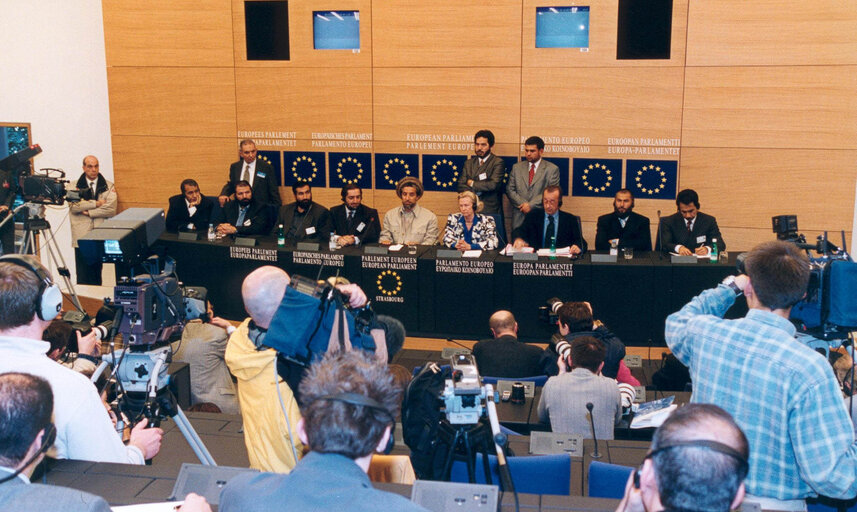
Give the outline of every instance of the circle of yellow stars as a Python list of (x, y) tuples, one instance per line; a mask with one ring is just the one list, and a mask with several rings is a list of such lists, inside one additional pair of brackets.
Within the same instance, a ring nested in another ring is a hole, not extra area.
[(404, 172), (405, 176), (410, 176), (411, 172), (408, 164), (402, 159), (397, 157), (389, 159), (385, 164), (383, 171), (383, 176), (386, 181), (391, 185), (396, 186), (399, 180), (394, 180), (390, 177), (389, 172), (391, 164), (395, 165), (396, 164), (400, 165)]
[[(457, 182), (459, 172), (458, 171), (458, 167), (451, 161), (445, 158), (437, 161), (435, 163), (432, 167), (431, 178), (440, 188), (448, 188)], [(447, 166), (452, 169), (452, 178), (448, 181), (440, 181), (437, 176), (438, 167)]]
[[(384, 270), (379, 274), (376, 282), (379, 290), (383, 295), (389, 296), (398, 295), (402, 288), (402, 279), (394, 270)], [(385, 288), (383, 284), (384, 280), (388, 277), (395, 279), (395, 288), (389, 289)]]
[[(611, 175), (612, 171), (608, 169), (606, 165), (599, 163), (591, 164), (583, 171), (583, 185), (586, 186), (589, 191), (597, 192), (598, 191), (604, 191), (612, 185), (613, 178)], [(593, 186), (589, 181), (589, 172), (597, 169), (602, 169), (606, 176), (606, 181), (600, 186)]]
[[(355, 158), (349, 156), (341, 159), (337, 166), (337, 175), (340, 180), (345, 184), (353, 184), (358, 183), (361, 178), (362, 178), (364, 169), (362, 168), (362, 164)], [(357, 168), (357, 176), (353, 179), (346, 179), (343, 174), (343, 165), (348, 163), (354, 163)]]
[[(293, 175), (298, 181), (305, 182), (310, 182), (314, 180), (317, 176), (318, 168), (316, 162), (312, 158), (305, 155), (296, 158), (292, 163), (291, 171)], [(312, 166), (312, 172), (309, 178), (300, 176), (297, 170), (297, 166), (304, 161), (308, 163)]]
[[(641, 169), (637, 171), (637, 175), (635, 178), (637, 188), (642, 192), (649, 195), (660, 192), (665, 186), (667, 182), (666, 173), (662, 170), (660, 166), (656, 166), (650, 163), (648, 166), (644, 165)], [(647, 188), (642, 186), (641, 182), (641, 178), (644, 172), (651, 172), (649, 171), (657, 172), (660, 176), (660, 181), (656, 187)]]

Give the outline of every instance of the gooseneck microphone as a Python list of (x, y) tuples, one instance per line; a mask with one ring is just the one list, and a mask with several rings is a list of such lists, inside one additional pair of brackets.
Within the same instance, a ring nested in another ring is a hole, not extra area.
[(657, 210), (658, 222), (658, 239), (657, 237), (658, 245), (659, 259), (663, 259), (663, 235), (662, 224), (661, 209)]
[(590, 456), (591, 458), (596, 459), (600, 459), (601, 455), (598, 449), (598, 441), (596, 436), (594, 424), (593, 409), (594, 408), (593, 403), (589, 402), (586, 405), (586, 407), (589, 412), (589, 417), (591, 429), (592, 436), (595, 444), (594, 452)]

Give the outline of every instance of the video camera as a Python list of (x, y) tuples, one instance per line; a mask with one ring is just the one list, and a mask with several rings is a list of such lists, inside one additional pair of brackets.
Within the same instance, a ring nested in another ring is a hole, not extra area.
[(446, 379), (444, 389), (441, 395), (444, 403), (444, 414), (451, 425), (466, 425), (478, 423), (485, 410), (484, 400), (495, 401), (492, 391), (489, 396), (487, 388), (482, 385), (474, 357), (470, 354), (457, 354), (451, 357), (452, 374), (450, 379)]
[(19, 191), (25, 202), (48, 205), (63, 205), (68, 195), (68, 201), (81, 200), (78, 191), (67, 192), (66, 185), (70, 181), (65, 179), (66, 173), (60, 169), (46, 168), (31, 172), (30, 160), (43, 151), (37, 143), (0, 160), (0, 170), (8, 172), (18, 177)]

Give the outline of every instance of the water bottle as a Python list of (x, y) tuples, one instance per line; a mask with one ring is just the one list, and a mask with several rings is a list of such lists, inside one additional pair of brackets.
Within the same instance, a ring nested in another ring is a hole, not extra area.
[(614, 256), (618, 256), (618, 239), (614, 239), (610, 241), (610, 246), (609, 255)]
[(216, 238), (216, 233), (215, 229), (214, 224), (209, 224), (207, 235), (208, 242), (209, 241), (214, 241)]
[(330, 233), (329, 244), (329, 250), (331, 251), (335, 251), (338, 247), (338, 236), (333, 232)]
[(552, 237), (551, 235), (550, 252), (551, 258), (555, 258), (556, 252), (556, 237), (554, 234)]
[(710, 251), (710, 255), (709, 255), (711, 264), (712, 263), (717, 263), (719, 258), (718, 254), (718, 250), (717, 239), (713, 237), (712, 242), (712, 246)]
[(278, 226), (277, 233), (277, 245), (281, 247), (285, 246), (285, 234), (283, 224), (279, 224)]

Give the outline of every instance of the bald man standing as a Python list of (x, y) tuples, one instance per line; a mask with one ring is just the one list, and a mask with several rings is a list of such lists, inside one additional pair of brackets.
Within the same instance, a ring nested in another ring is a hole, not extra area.
[(537, 347), (521, 342), (517, 339), (518, 325), (512, 313), (505, 310), (501, 310), (494, 313), (489, 320), (489, 326), (494, 338), (480, 341), (473, 346), (473, 354), (476, 360), (480, 375), (496, 377), (517, 378), (540, 375), (544, 374), (540, 361), (543, 351)]
[(83, 172), (76, 184), (77, 189), (81, 190), (81, 201), (73, 203), (69, 202), (70, 222), (72, 237), (72, 242), (75, 249), (76, 262), (77, 284), (101, 285), (101, 262), (90, 264), (79, 254), (78, 240), (100, 225), (106, 219), (116, 215), (118, 200), (114, 184), (106, 179), (100, 172), (100, 165), (98, 159), (91, 154), (83, 158)]

